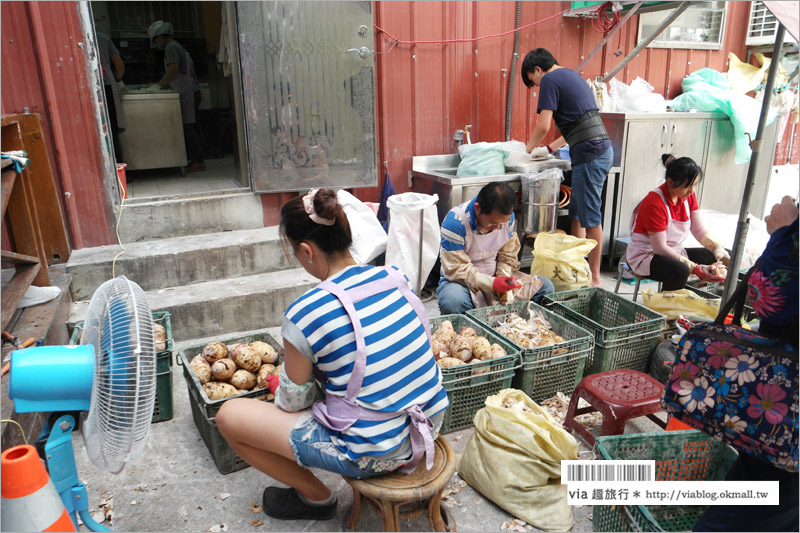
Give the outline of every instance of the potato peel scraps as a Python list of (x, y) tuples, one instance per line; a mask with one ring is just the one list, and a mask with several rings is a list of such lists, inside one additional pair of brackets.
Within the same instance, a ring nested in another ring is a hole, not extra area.
[(262, 506), (258, 504), (255, 502), (251, 502), (250, 507), (251, 512), (255, 514), (261, 513), (263, 510)]
[[(540, 402), (540, 406), (546, 410), (559, 424), (563, 425), (569, 405), (570, 398), (566, 397), (562, 392), (558, 391), (555, 396)], [(591, 427), (602, 423), (602, 414), (597, 411), (576, 416), (575, 420), (582, 424), (587, 429)], [(590, 405), (581, 397), (578, 402), (578, 408), (588, 407)]]
[(260, 520), (254, 520), (256, 521), (252, 521), (251, 524), (252, 527), (256, 527), (264, 525), (264, 522)]

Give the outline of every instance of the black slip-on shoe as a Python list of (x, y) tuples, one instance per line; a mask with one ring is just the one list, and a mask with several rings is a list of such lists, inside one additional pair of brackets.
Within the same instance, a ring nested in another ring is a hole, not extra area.
[(271, 486), (265, 489), (262, 497), (263, 511), (270, 517), (283, 520), (296, 520), (300, 519), (313, 520), (329, 520), (336, 516), (337, 503), (336, 499), (328, 505), (311, 505), (302, 501), (294, 488), (282, 488)]

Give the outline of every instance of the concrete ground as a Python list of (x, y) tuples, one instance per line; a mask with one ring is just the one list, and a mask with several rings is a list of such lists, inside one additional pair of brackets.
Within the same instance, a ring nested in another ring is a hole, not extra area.
[[(81, 435), (76, 431), (72, 438), (80, 481), (86, 482), (91, 510), (99, 510), (101, 506), (113, 512), (112, 528), (117, 531), (340, 531), (352, 501), (352, 491), (340, 476), (321, 471), (316, 472), (338, 497), (339, 505), (336, 518), (328, 521), (282, 521), (271, 519), (261, 512), (252, 512), (251, 505), (260, 505), (263, 488), (278, 483), (251, 467), (226, 475), (220, 474), (193, 421), (182, 366), (172, 366), (173, 419), (153, 424), (145, 454), (130, 464), (118, 476), (105, 472), (89, 461)], [(466, 484), (456, 474), (450, 483), (453, 491), (446, 504), (455, 520), (458, 530), (464, 532), (501, 531), (503, 523), (515, 518)], [(592, 531), (592, 506), (573, 507), (573, 532)], [(356, 531), (381, 531), (381, 523), (377, 514), (367, 507), (356, 526)], [(470, 428), (446, 434), (458, 454), (463, 453), (474, 431)], [(632, 433), (657, 431), (657, 426), (644, 417), (628, 424), (626, 431)], [(412, 520), (401, 520), (401, 529), (405, 531), (428, 531), (427, 519), (423, 517)], [(613, 274), (603, 272), (604, 288), (614, 291)], [(425, 304), (431, 316), (439, 316), (435, 297)], [(620, 292), (629, 298), (632, 294), (632, 286), (623, 284)], [(588, 447), (581, 442), (582, 457), (591, 456)], [(527, 524), (526, 531), (540, 531)], [(182, 348), (177, 344), (175, 353)], [(272, 329), (279, 336), (278, 328)]]

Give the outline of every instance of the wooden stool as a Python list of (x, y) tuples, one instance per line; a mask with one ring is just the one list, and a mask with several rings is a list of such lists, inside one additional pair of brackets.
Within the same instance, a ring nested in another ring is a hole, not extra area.
[[(618, 275), (614, 292), (618, 293), (620, 285), (624, 272), (628, 272), (635, 280), (635, 284), (633, 297), (632, 301), (636, 302), (639, 290), (640, 282), (643, 280), (649, 280), (650, 278), (636, 274), (629, 266), (626, 261), (620, 260), (618, 267)], [(662, 283), (658, 281), (658, 292), (661, 292)]]
[[(596, 438), (580, 423), (574, 419), (575, 416), (590, 412), (600, 411), (603, 416), (600, 436), (623, 434), (626, 422), (632, 418), (646, 416), (663, 428), (667, 425), (653, 414), (662, 411), (660, 400), (664, 390), (664, 385), (648, 375), (631, 369), (618, 369), (588, 376), (581, 381), (572, 394), (564, 423), (564, 426), (577, 432), (592, 447)], [(579, 398), (586, 400), (591, 406), (578, 409)]]
[[(352, 531), (359, 519), (364, 501), (381, 514), (383, 531), (399, 531), (399, 518), (409, 519), (421, 516), (427, 509), (428, 521), (432, 531), (456, 531), (455, 520), (441, 501), (443, 490), (455, 473), (456, 465), (456, 456), (450, 444), (441, 434), (434, 443), (435, 453), (432, 470), (426, 470), (425, 457), (412, 474), (395, 473), (363, 479), (356, 479), (344, 476), (344, 480), (353, 488), (354, 500), (344, 523), (344, 527)], [(402, 506), (408, 507), (401, 511)]]

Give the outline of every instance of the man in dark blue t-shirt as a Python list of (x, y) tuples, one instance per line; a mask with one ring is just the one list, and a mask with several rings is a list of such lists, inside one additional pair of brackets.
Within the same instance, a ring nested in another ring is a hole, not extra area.
[[(613, 154), (610, 141), (599, 115), (592, 91), (588, 85), (576, 71), (560, 66), (550, 52), (541, 47), (528, 53), (523, 62), (521, 70), (523, 81), (527, 87), (540, 86), (537, 112), (539, 117), (527, 145), (532, 157), (543, 157), (568, 143), (572, 167), (571, 198), (569, 209), (572, 236), (594, 239), (599, 244), (589, 253), (589, 264), (592, 275), (592, 286), (600, 286), (600, 274), (602, 231), (602, 188), (612, 164)], [(546, 146), (538, 146), (548, 133), (553, 119), (562, 136)]]

